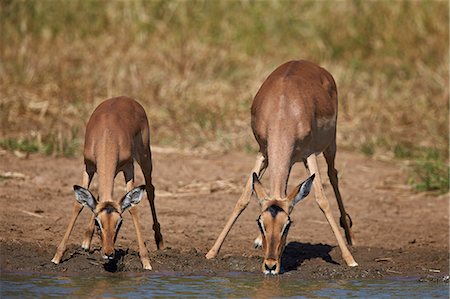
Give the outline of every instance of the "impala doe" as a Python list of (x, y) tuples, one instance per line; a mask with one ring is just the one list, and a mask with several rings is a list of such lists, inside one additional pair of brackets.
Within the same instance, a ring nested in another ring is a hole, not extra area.
[[(102, 257), (108, 261), (114, 258), (114, 244), (122, 222), (123, 213), (128, 209), (132, 217), (136, 231), (141, 261), (144, 269), (152, 270), (147, 249), (141, 231), (141, 226), (136, 205), (140, 202), (145, 189), (152, 212), (157, 249), (163, 248), (163, 239), (157, 218), (154, 201), (154, 187), (152, 183), (152, 163), (149, 143), (150, 137), (147, 116), (142, 106), (133, 99), (125, 97), (115, 97), (102, 102), (95, 110), (87, 123), (84, 148), (84, 169), (83, 173), (82, 186), (74, 186), (76, 200), (66, 233), (58, 247), (52, 262), (59, 264), (66, 249), (67, 242), (77, 218), (84, 206), (88, 207), (93, 213), (82, 243), (83, 249), (89, 250), (95, 226), (100, 233), (102, 244)], [(113, 191), (114, 179), (119, 172), (123, 172), (125, 179), (127, 193), (119, 200), (113, 200)], [(145, 185), (134, 188), (134, 159), (140, 166), (145, 179)], [(99, 195), (97, 200), (88, 189), (95, 173), (98, 174), (98, 186)]]
[[(344, 229), (347, 241), (351, 245), (353, 241), (353, 235), (351, 231), (351, 220), (345, 210), (338, 186), (337, 172), (334, 166), (336, 151), (337, 90), (335, 82), (330, 72), (310, 62), (301, 60), (287, 62), (272, 72), (262, 85), (255, 97), (251, 109), (251, 124), (254, 135), (259, 145), (259, 152), (252, 173), (248, 179), (245, 188), (224, 228), (206, 257), (213, 258), (217, 255), (228, 233), (236, 220), (249, 203), (253, 191), (259, 201), (261, 213), (257, 221), (261, 234), (255, 241), (256, 246), (262, 246), (264, 251), (264, 261), (261, 270), (266, 274), (278, 274), (280, 270), (280, 262), (291, 222), (289, 217), (295, 205), (308, 194), (312, 185), (314, 185), (316, 201), (328, 221), (340, 247), (343, 258), (348, 266), (358, 266), (348, 249), (332, 215), (328, 201), (324, 193), (316, 156), (322, 152), (328, 165), (328, 176), (333, 187), (340, 211), (340, 224)], [(295, 162), (303, 162), (312, 176), (302, 183), (287, 196), (286, 189), (291, 168)], [(265, 191), (259, 180), (268, 166), (270, 174), (270, 194)]]

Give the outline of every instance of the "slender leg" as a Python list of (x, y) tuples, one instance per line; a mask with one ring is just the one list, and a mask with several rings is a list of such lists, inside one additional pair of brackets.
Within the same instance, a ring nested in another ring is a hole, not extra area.
[[(262, 249), (263, 243), (262, 238), (262, 234), (260, 233), (257, 234), (259, 235), (255, 238), (254, 243), (254, 248), (257, 249)], [(261, 168), (261, 172), (259, 174), (258, 179), (261, 180), (265, 172), (267, 165), (267, 161), (265, 161), (265, 165)]]
[(89, 251), (91, 243), (95, 228), (95, 215), (92, 215), (88, 225), (88, 228), (86, 229), (82, 243), (82, 248), (87, 251)]
[[(142, 237), (141, 226), (137, 206), (129, 208), (130, 213), (132, 217), (136, 232), (139, 248), (139, 253), (143, 267), (144, 269), (148, 270), (152, 270), (149, 258), (149, 254), (145, 244), (143, 236)], [(126, 185), (126, 190), (127, 192), (131, 191), (134, 187), (134, 170), (133, 163), (130, 163), (128, 167), (125, 168), (124, 173)]]
[(150, 148), (144, 146), (139, 155), (137, 160), (142, 170), (145, 179), (146, 185), (147, 196), (151, 209), (153, 221), (153, 226), (155, 241), (158, 250), (164, 248), (164, 243), (163, 238), (157, 216), (155, 204), (155, 189), (152, 183), (151, 172), (152, 174), (152, 168), (151, 155)]
[[(87, 231), (86, 229), (82, 243), (82, 248), (87, 251), (89, 251), (92, 239), (94, 233), (95, 225), (94, 220), (95, 222), (95, 215), (92, 215), (88, 225)], [(83, 172), (83, 181), (82, 186), (87, 189), (88, 189), (92, 180), (95, 170), (94, 168), (91, 168), (85, 167), (89, 170)]]
[(73, 208), (73, 213), (65, 234), (57, 249), (52, 261), (54, 263), (58, 265), (66, 249), (67, 243), (67, 242), (72, 231), (77, 218), (83, 208), (83, 206), (77, 202), (75, 202)]
[(342, 256), (348, 266), (358, 266), (353, 257), (348, 249), (337, 225), (332, 215), (328, 200), (325, 196), (323, 189), (319, 171), (315, 154), (313, 154), (307, 158), (307, 163), (310, 174), (315, 174), (315, 179), (313, 185), (314, 185), (316, 201), (324, 214), (327, 220), (330, 225), (340, 247)]
[(255, 164), (245, 186), (242, 194), (235, 206), (232, 213), (223, 229), (210, 251), (206, 254), (206, 258), (209, 259), (215, 258), (219, 251), (227, 235), (231, 229), (234, 223), (242, 212), (249, 204), (252, 192), (252, 173), (255, 172), (260, 176), (262, 172), (267, 166), (267, 162), (262, 154), (258, 153)]
[[(73, 211), (72, 216), (62, 240), (57, 248), (56, 252), (52, 260), (52, 263), (59, 264), (67, 246), (67, 242), (73, 229), (75, 223), (79, 215), (83, 208), (83, 206), (77, 202), (75, 202), (73, 207)], [(87, 169), (87, 167), (83, 172), (82, 179), (83, 183), (83, 187), (87, 188), (91, 182), (94, 172)]]
[(328, 176), (332, 185), (340, 211), (340, 223), (344, 230), (347, 242), (350, 245), (355, 245), (355, 238), (353, 233), (351, 230), (350, 220), (350, 216), (346, 213), (343, 201), (341, 197), (338, 185), (338, 180), (337, 171), (334, 165), (335, 161), (336, 149), (336, 144), (334, 143), (323, 152), (325, 158), (328, 166)]
[(132, 217), (133, 221), (136, 231), (137, 238), (139, 246), (139, 253), (143, 267), (144, 269), (148, 270), (152, 270), (152, 267), (150, 263), (148, 250), (147, 250), (145, 242), (143, 236), (142, 236), (140, 220), (138, 213), (137, 206), (134, 206), (129, 209), (130, 213)]

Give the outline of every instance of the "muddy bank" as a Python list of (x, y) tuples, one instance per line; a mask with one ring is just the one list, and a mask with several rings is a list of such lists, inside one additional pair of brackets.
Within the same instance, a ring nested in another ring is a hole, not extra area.
[[(354, 153), (339, 152), (337, 159), (341, 190), (348, 212), (352, 217), (357, 243), (351, 250), (360, 267), (347, 268), (342, 259), (334, 237), (323, 215), (315, 203), (313, 193), (296, 207), (291, 216), (293, 223), (288, 236), (288, 244), (283, 261), (285, 276), (304, 279), (338, 279), (400, 277), (420, 277), (439, 280), (448, 275), (448, 195), (440, 196), (415, 192), (406, 185), (407, 178), (401, 164), (372, 160)], [(253, 165), (255, 155), (240, 153), (228, 153), (223, 155), (155, 150), (154, 155), (154, 180), (158, 215), (166, 245), (166, 250), (155, 251), (150, 210), (147, 201), (141, 203), (139, 211), (154, 273), (173, 271), (189, 274), (211, 274), (234, 271), (250, 272), (260, 276), (261, 251), (253, 249), (252, 244), (259, 231), (254, 221), (258, 215), (258, 205), (254, 199), (242, 214), (228, 236), (217, 259), (207, 261), (204, 256), (223, 227), (239, 196), (247, 175)], [(81, 240), (90, 216), (90, 210), (82, 211), (69, 241), (70, 245), (60, 265), (53, 265), (50, 261), (65, 231), (74, 200), (72, 185), (81, 183), (82, 159), (54, 158), (35, 154), (22, 159), (4, 151), (0, 156), (0, 198), (1, 202), (0, 227), (1, 271), (27, 271), (48, 273), (87, 274), (143, 272), (137, 252), (136, 236), (130, 215), (126, 214), (116, 245), (120, 257), (119, 262), (105, 268), (99, 254), (100, 242), (96, 236), (93, 241), (94, 252), (89, 254), (80, 249)], [(289, 190), (308, 175), (301, 165), (296, 165), (292, 171)], [(340, 216), (329, 182), (325, 180), (324, 186), (336, 219)], [(116, 197), (124, 193), (123, 177), (119, 175), (116, 180)], [(326, 180), (326, 166), (320, 157), (321, 171)], [(96, 195), (97, 182), (95, 176), (91, 189)], [(136, 184), (144, 182), (141, 174), (138, 170)], [(262, 180), (267, 184), (267, 176)]]
[[(188, 275), (218, 275), (225, 272), (250, 272), (260, 276), (259, 269), (262, 260), (259, 256), (256, 248), (254, 255), (225, 255), (213, 260), (204, 259), (204, 253), (195, 249), (183, 250), (168, 248), (163, 250), (151, 252), (150, 257), (154, 271), (146, 271), (142, 269), (137, 251), (119, 247), (117, 260), (107, 264), (100, 258), (99, 247), (89, 253), (74, 245), (70, 246), (61, 264), (55, 265), (50, 261), (54, 253), (55, 247), (35, 243), (3, 241), (0, 242), (2, 257), (0, 266), (2, 271), (17, 272), (35, 272), (68, 275), (104, 275), (110, 273), (143, 273), (156, 274), (176, 272)], [(388, 250), (377, 248), (362, 247), (354, 248), (352, 251), (360, 266), (353, 268), (346, 267), (341, 258), (339, 249), (328, 245), (290, 242), (283, 257), (284, 276), (299, 279), (311, 280), (340, 279), (376, 279), (392, 277), (415, 277), (422, 280), (443, 281), (448, 280), (448, 266), (447, 253), (431, 250), (412, 248), (405, 250)]]

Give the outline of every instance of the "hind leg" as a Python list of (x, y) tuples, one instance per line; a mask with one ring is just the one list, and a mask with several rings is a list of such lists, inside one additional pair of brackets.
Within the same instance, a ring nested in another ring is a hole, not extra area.
[[(91, 243), (95, 228), (95, 215), (93, 214), (89, 222), (88, 227), (85, 232), (82, 243), (82, 248), (87, 251), (89, 251)], [(87, 167), (87, 171), (83, 173), (83, 182), (82, 187), (88, 189), (92, 180), (93, 176), (95, 172), (95, 168), (89, 167)]]
[(335, 167), (336, 145), (334, 141), (323, 153), (327, 163), (328, 167), (328, 176), (332, 185), (337, 202), (339, 207), (340, 213), (340, 226), (344, 229), (347, 242), (350, 245), (355, 245), (355, 239), (351, 229), (352, 224), (350, 216), (346, 213), (343, 201), (341, 197), (338, 185), (338, 180), (337, 171)]
[(164, 249), (164, 242), (159, 223), (157, 218), (157, 214), (155, 204), (155, 189), (152, 183), (152, 164), (150, 147), (144, 143), (140, 147), (138, 150), (137, 161), (141, 168), (145, 179), (147, 196), (151, 209), (152, 214), (154, 235), (156, 245), (158, 249)]

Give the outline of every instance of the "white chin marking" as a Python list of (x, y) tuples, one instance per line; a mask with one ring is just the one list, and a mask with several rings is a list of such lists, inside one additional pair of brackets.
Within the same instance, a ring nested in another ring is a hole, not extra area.
[(272, 271), (265, 270), (264, 273), (265, 275), (269, 275), (269, 274), (274, 275), (278, 274), (274, 271), (276, 270), (270, 270)]

